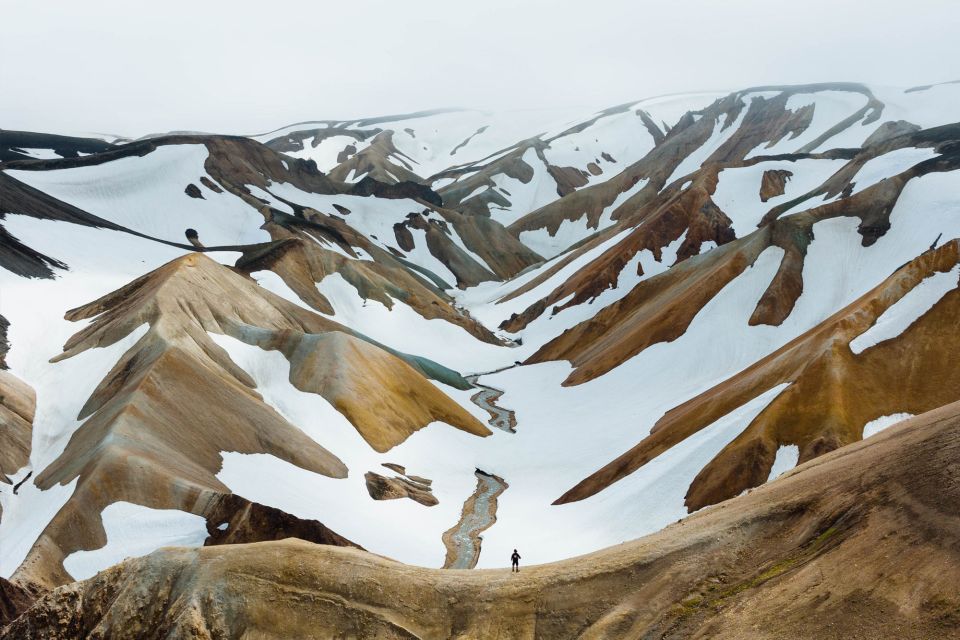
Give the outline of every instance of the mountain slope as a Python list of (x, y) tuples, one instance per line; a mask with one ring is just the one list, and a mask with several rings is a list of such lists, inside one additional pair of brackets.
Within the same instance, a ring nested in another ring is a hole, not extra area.
[[(691, 511), (724, 500), (767, 481), (780, 447), (798, 447), (799, 464), (864, 437), (864, 426), (885, 416), (921, 413), (959, 399), (960, 380), (954, 380), (953, 355), (958, 348), (954, 323), (960, 308), (960, 240), (953, 240), (933, 251), (923, 254), (895, 272), (881, 284), (810, 331), (740, 373), (666, 413), (641, 443), (563, 495), (558, 502), (582, 499), (630, 473), (686, 437), (776, 385), (790, 385), (699, 473), (690, 487), (685, 501)], [(866, 336), (882, 331), (882, 318), (894, 318), (899, 304), (904, 318), (897, 329), (872, 340)], [(936, 279), (936, 293), (918, 308), (909, 301)]]
[(466, 110), (302, 123), (253, 137), (177, 133), (91, 143), (37, 134), (0, 167), (0, 361), (37, 396), (29, 432), (17, 416), (15, 460), (3, 460), (0, 573), (20, 587), (51, 588), (162, 546), (273, 540), (278, 530), (336, 544), (345, 541), (413, 565), (497, 567), (517, 548), (541, 561), (561, 560), (645, 535), (873, 433), (902, 418), (954, 400), (956, 241), (960, 236), (960, 137), (954, 108), (960, 84), (910, 90), (831, 83), (659, 97), (596, 110), (489, 113)]
[(74, 357), (89, 349), (109, 347), (121, 340), (134, 341), (86, 402), (76, 419), (84, 422), (72, 435), (63, 452), (34, 481), (41, 491), (75, 482), (69, 499), (54, 517), (25, 561), (19, 577), (45, 586), (65, 581), (58, 563), (75, 551), (101, 547), (106, 543), (99, 516), (111, 503), (125, 501), (155, 509), (176, 509), (206, 515), (213, 496), (230, 492), (215, 476), (222, 464), (221, 452), (269, 453), (304, 469), (335, 478), (347, 477), (347, 467), (335, 456), (284, 419), (253, 390), (254, 382), (207, 333), (225, 333), (265, 349), (279, 350), (291, 362), (290, 381), (300, 389), (321, 395), (344, 414), (375, 450), (386, 451), (433, 420), (443, 420), (480, 436), (490, 432), (424, 378), (422, 374), (457, 376), (431, 363), (407, 356), (407, 362), (337, 325), (283, 300), (201, 254), (187, 254), (108, 296), (67, 314), (70, 320), (96, 319), (67, 342), (60, 360)]
[(205, 638), (255, 633), (266, 638), (350, 635), (389, 638), (503, 637), (512, 638), (760, 637), (775, 638), (957, 637), (957, 518), (948, 505), (960, 498), (953, 461), (960, 452), (960, 406), (954, 404), (909, 421), (869, 441), (827, 455), (768, 486), (687, 519), (658, 534), (593, 554), (550, 565), (524, 567), (518, 575), (502, 570), (475, 572), (428, 570), (399, 564), (361, 552), (290, 541), (199, 550), (167, 549), (116, 566), (93, 579), (56, 590), (8, 628), (2, 637), (71, 638), (97, 630), (116, 638), (186, 636)]

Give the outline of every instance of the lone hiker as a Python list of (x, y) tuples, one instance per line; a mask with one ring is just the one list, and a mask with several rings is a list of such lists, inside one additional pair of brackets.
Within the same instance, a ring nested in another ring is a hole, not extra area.
[(511, 556), (512, 569), (510, 570), (513, 572), (519, 572), (519, 561), (521, 557), (517, 550), (515, 548)]

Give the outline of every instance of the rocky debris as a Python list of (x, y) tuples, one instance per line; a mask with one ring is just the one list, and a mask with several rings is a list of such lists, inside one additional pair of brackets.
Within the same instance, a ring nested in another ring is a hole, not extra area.
[[(528, 359), (530, 363), (566, 359), (576, 367), (564, 384), (579, 384), (602, 375), (654, 344), (673, 340), (683, 334), (696, 314), (727, 284), (748, 268), (767, 247), (779, 246), (786, 252), (777, 273), (758, 302), (749, 324), (779, 325), (789, 316), (803, 289), (803, 267), (814, 224), (830, 218), (853, 217), (862, 221), (858, 228), (864, 246), (871, 246), (890, 229), (890, 215), (908, 182), (927, 173), (960, 169), (960, 125), (948, 125), (911, 134), (858, 152), (845, 166), (817, 188), (789, 202), (774, 207), (765, 214), (757, 231), (734, 240), (732, 229), (724, 226), (722, 212), (712, 207), (708, 194), (717, 174), (703, 170), (681, 194), (675, 194), (662, 206), (645, 214), (645, 222), (549, 294), (501, 326), (516, 332), (541, 314), (552, 303), (566, 299), (565, 306), (585, 303), (614, 284), (628, 257), (643, 247), (663, 247), (667, 239), (680, 237), (684, 226), (691, 226), (677, 259), (693, 237), (706, 241), (713, 233), (730, 233), (716, 237), (720, 246), (693, 264), (689, 260), (676, 263), (670, 270), (640, 282), (624, 297), (547, 343)], [(915, 145), (936, 147), (942, 154), (852, 194), (848, 198), (833, 199), (868, 160), (891, 150)], [(592, 246), (589, 242), (504, 299), (524, 293)], [(796, 213), (786, 213), (821, 194), (829, 201)], [(667, 234), (658, 240), (653, 233), (659, 227)], [(666, 197), (667, 189), (656, 198)]]
[(357, 152), (357, 147), (353, 144), (349, 144), (340, 151), (337, 156), (337, 162), (338, 164), (346, 162), (350, 158), (354, 156)]
[[(520, 218), (507, 228), (516, 235), (541, 229), (554, 236), (565, 221), (586, 221), (587, 227), (597, 229), (602, 213), (642, 180), (642, 187), (608, 213), (614, 223), (573, 247), (560, 259), (505, 297), (504, 301), (524, 295), (548, 281), (577, 258), (590, 253), (619, 232), (630, 229), (630, 235), (611, 247), (514, 317), (501, 324), (502, 330), (517, 332), (562, 300), (557, 310), (588, 303), (615, 285), (624, 267), (638, 252), (649, 249), (658, 259), (664, 247), (683, 236), (684, 241), (678, 252), (677, 264), (698, 253), (704, 243), (724, 244), (736, 239), (731, 220), (712, 200), (721, 168), (745, 166), (756, 161), (745, 157), (754, 149), (768, 147), (806, 130), (813, 120), (813, 104), (794, 110), (786, 108), (790, 97), (801, 92), (846, 91), (864, 94), (866, 105), (827, 130), (797, 153), (805, 154), (857, 121), (869, 122), (878, 118), (883, 106), (866, 87), (845, 82), (787, 87), (758, 87), (730, 94), (701, 111), (686, 113), (646, 156), (607, 180), (580, 189)], [(667, 184), (682, 161), (703, 145), (716, 130), (725, 131), (736, 122), (741, 122), (696, 170)], [(830, 151), (829, 157), (853, 157), (857, 150)], [(776, 92), (771, 98), (752, 95), (760, 91)], [(749, 106), (743, 101), (750, 94)]]
[(311, 128), (292, 131), (268, 140), (264, 144), (275, 151), (286, 153), (304, 151), (308, 146), (315, 148), (320, 145), (323, 140), (336, 136), (350, 137), (359, 142), (364, 140), (380, 132), (380, 129), (356, 129), (345, 126), (341, 123), (328, 121), (321, 123), (325, 126), (317, 128)]
[[(456, 178), (454, 182), (438, 190), (444, 207), (469, 215), (490, 217), (490, 206), (510, 208), (513, 203), (497, 189), (497, 183), (494, 178), (505, 176), (519, 181), (524, 184), (529, 184), (535, 176), (535, 169), (523, 159), (528, 150), (533, 149), (544, 164), (549, 165), (544, 158), (542, 149), (547, 144), (537, 139), (533, 139), (520, 142), (508, 152), (483, 165), (483, 161), (454, 167), (431, 177), (432, 181), (448, 178)], [(571, 179), (577, 179), (572, 175), (566, 176)], [(486, 189), (477, 194), (484, 186)], [(566, 175), (567, 171), (560, 171)]]
[(53, 591), (0, 633), (2, 640), (29, 638), (65, 639), (101, 634), (118, 640), (181, 637), (375, 637), (393, 640), (464, 638), (665, 638), (711, 637), (721, 640), (755, 637), (759, 628), (766, 640), (900, 637), (910, 640), (957, 637), (960, 536), (953, 507), (960, 499), (960, 485), (955, 480), (955, 462), (960, 456), (960, 405), (955, 404), (910, 420), (869, 440), (826, 455), (750, 493), (694, 515), (651, 536), (577, 558), (544, 565), (525, 566), (518, 575), (505, 569), (465, 572), (412, 567), (352, 548), (315, 545), (297, 540), (193, 549), (166, 549), (119, 564), (90, 579)]
[[(23, 244), (0, 224), (0, 267), (23, 277), (52, 279), (54, 275), (54, 269), (66, 270), (67, 265), (53, 257), (45, 255)], [(3, 179), (4, 174), (0, 172), (0, 213), (2, 215), (5, 185)]]
[(184, 191), (186, 195), (192, 198), (199, 199), (204, 199), (203, 195), (199, 188), (195, 184), (191, 183), (187, 185)]
[[(477, 129), (474, 133), (470, 135), (451, 150), (450, 155), (451, 156), (455, 155), (458, 150), (464, 147), (476, 136), (481, 134), (486, 131), (489, 127), (489, 125), (484, 125)], [(407, 131), (412, 136), (412, 132)]]
[[(407, 263), (389, 253), (354, 230), (342, 219), (306, 208), (303, 219), (292, 216), (276, 216), (264, 226), (275, 242), (293, 241), (281, 253), (275, 253), (267, 268), (277, 273), (292, 290), (308, 305), (321, 313), (334, 314), (333, 306), (318, 291), (316, 285), (331, 273), (339, 273), (363, 298), (380, 302), (389, 309), (396, 303), (393, 297), (403, 292), (402, 301), (426, 319), (439, 318), (459, 326), (480, 340), (493, 344), (502, 343), (491, 331), (453, 306), (452, 299), (437, 286), (432, 286), (418, 275), (414, 275)], [(331, 230), (344, 239), (337, 251), (324, 247), (334, 241)], [(374, 260), (350, 259), (349, 254), (356, 256), (355, 247), (369, 254)]]
[(219, 194), (223, 193), (223, 189), (218, 185), (206, 176), (202, 176), (199, 181), (206, 187), (212, 191)]
[(759, 193), (761, 202), (766, 202), (770, 199), (782, 195), (785, 191), (786, 183), (792, 178), (793, 174), (790, 170), (777, 169), (773, 170), (765, 170), (762, 176), (760, 189)]
[(0, 577), (0, 633), (4, 632), (2, 629), (30, 607), (36, 599), (37, 595), (24, 587)]
[(374, 196), (383, 198), (420, 200), (426, 203), (438, 206), (441, 204), (441, 197), (427, 186), (414, 181), (403, 180), (390, 183), (381, 182), (368, 175), (354, 184), (348, 194), (362, 196)]
[[(408, 247), (413, 248), (413, 238), (408, 229), (417, 229), (423, 231), (427, 247), (431, 254), (447, 266), (457, 278), (456, 287), (464, 289), (482, 282), (498, 279), (487, 267), (476, 260), (456, 243), (451, 236), (450, 226), (446, 220), (426, 216), (431, 213), (428, 209), (421, 215), (409, 215), (405, 222), (395, 225), (394, 230), (400, 248)], [(398, 225), (406, 228), (399, 230)]]
[(392, 477), (387, 477), (369, 470), (364, 476), (369, 495), (375, 500), (388, 500), (404, 498), (408, 498), (426, 506), (436, 506), (440, 501), (433, 495), (431, 487), (432, 480), (408, 474), (403, 466), (392, 463), (384, 463), (383, 466), (394, 471), (399, 475)]

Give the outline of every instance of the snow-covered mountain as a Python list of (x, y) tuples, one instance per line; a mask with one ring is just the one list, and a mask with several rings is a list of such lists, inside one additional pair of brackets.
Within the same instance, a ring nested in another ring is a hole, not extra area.
[(312, 121), (249, 137), (176, 133), (127, 141), (0, 130), (0, 576), (34, 593), (93, 575), (120, 560), (171, 545), (193, 546), (299, 537), (366, 549), (404, 562), (430, 567), (499, 567), (516, 547), (533, 563), (561, 560), (642, 536), (914, 415), (960, 400), (960, 333), (960, 83), (908, 89), (837, 83), (658, 97), (590, 113), (442, 111), (344, 121)]

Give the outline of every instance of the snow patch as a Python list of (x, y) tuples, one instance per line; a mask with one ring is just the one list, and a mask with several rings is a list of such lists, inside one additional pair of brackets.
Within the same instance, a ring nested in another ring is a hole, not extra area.
[(766, 482), (770, 482), (786, 472), (792, 469), (797, 465), (799, 458), (799, 447), (796, 445), (783, 445), (778, 448), (775, 458)]
[(132, 503), (119, 501), (108, 505), (100, 513), (108, 543), (102, 548), (90, 551), (78, 551), (71, 554), (64, 560), (64, 568), (77, 580), (87, 579), (102, 570), (120, 562), (127, 558), (144, 556), (162, 547), (178, 546), (185, 547), (201, 547), (207, 537), (206, 520), (201, 516), (174, 509), (155, 509)]
[(864, 427), (862, 437), (865, 439), (882, 431), (893, 425), (908, 419), (914, 417), (914, 414), (902, 412), (883, 416), (869, 422)]
[(0, 506), (2, 513), (0, 520), (0, 539), (2, 550), (0, 554), (0, 576), (8, 579), (26, 557), (33, 545), (51, 520), (72, 496), (77, 483), (77, 478), (65, 486), (57, 484), (42, 492), (31, 480), (23, 484), (15, 496), (12, 492), (12, 486), (0, 485)]
[(907, 147), (892, 151), (869, 160), (861, 167), (851, 180), (855, 184), (854, 193), (858, 192), (885, 179), (903, 172), (921, 162), (939, 156), (933, 148), (923, 147), (919, 148), (913, 147)]
[(850, 350), (859, 355), (867, 349), (887, 340), (893, 339), (900, 335), (925, 314), (948, 292), (958, 287), (960, 279), (960, 264), (947, 272), (938, 272), (924, 279), (878, 317), (870, 328), (850, 342)]

